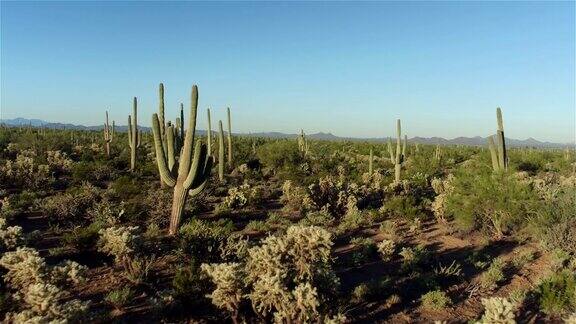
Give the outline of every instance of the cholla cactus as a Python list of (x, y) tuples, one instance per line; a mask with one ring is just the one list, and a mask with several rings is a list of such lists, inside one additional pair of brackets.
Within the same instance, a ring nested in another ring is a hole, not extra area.
[(35, 249), (24, 247), (20, 247), (15, 251), (5, 253), (0, 260), (0, 265), (8, 270), (8, 273), (3, 277), (10, 287), (17, 289), (23, 289), (36, 282), (42, 282), (46, 275), (46, 264), (44, 260)]
[(395, 251), (396, 247), (396, 246), (395, 242), (391, 240), (385, 239), (377, 244), (377, 249), (381, 256), (384, 261), (389, 261), (392, 257)]
[[(291, 226), (283, 236), (270, 236), (263, 240), (260, 246), (249, 248), (245, 261), (241, 263), (228, 263), (217, 265), (202, 265), (202, 269), (207, 272), (217, 286), (216, 290), (210, 295), (214, 304), (219, 307), (229, 310), (235, 317), (242, 295), (249, 298), (255, 311), (260, 315), (265, 317), (272, 313), (276, 322), (311, 322), (321, 319), (318, 309), (320, 299), (318, 289), (312, 285), (320, 279), (333, 289), (338, 286), (338, 281), (330, 266), (330, 252), (332, 245), (330, 233), (320, 227), (308, 226)], [(292, 283), (296, 284), (294, 288), (289, 288)]]
[(47, 151), (47, 160), (49, 168), (53, 172), (68, 172), (72, 169), (73, 161), (68, 157), (66, 153), (56, 150), (58, 151)]
[(446, 204), (447, 198), (454, 189), (453, 181), (455, 180), (454, 176), (450, 174), (444, 181), (438, 178), (434, 178), (431, 182), (433, 188), (437, 195), (431, 205), (431, 209), (437, 219), (444, 222), (446, 221)]
[(59, 323), (74, 319), (80, 314), (87, 310), (87, 303), (76, 300), (64, 301), (65, 293), (56, 285), (56, 281), (64, 281), (79, 282), (83, 279), (82, 273), (86, 268), (68, 260), (62, 266), (48, 267), (36, 250), (29, 248), (19, 248), (15, 251), (7, 252), (0, 260), (0, 265), (8, 270), (4, 278), (10, 288), (14, 289), (13, 299), (24, 301), (22, 311), (18, 313), (7, 313), (4, 321), (12, 323)]
[(19, 226), (7, 226), (6, 219), (0, 216), (0, 251), (10, 250), (15, 248), (23, 241), (22, 232), (22, 228)]
[(224, 198), (224, 203), (227, 207), (232, 209), (244, 207), (247, 204), (248, 200), (245, 193), (250, 187), (248, 184), (244, 184), (239, 187), (233, 187), (228, 190), (228, 196)]
[(310, 198), (305, 189), (296, 185), (292, 181), (288, 180), (282, 184), (282, 190), (283, 194), (280, 201), (284, 204), (284, 208), (293, 211), (297, 211), (302, 212), (308, 209), (312, 209), (312, 202)]
[(485, 308), (485, 312), (478, 324), (492, 324), (496, 323), (507, 324), (515, 324), (514, 306), (508, 299), (499, 297), (483, 298), (482, 303)]
[(216, 286), (216, 289), (207, 297), (211, 298), (213, 304), (218, 307), (226, 310), (232, 313), (233, 318), (236, 319), (240, 303), (243, 297), (242, 266), (238, 263), (225, 263), (221, 264), (202, 264), (201, 269), (209, 276)]
[(81, 283), (85, 281), (86, 279), (85, 275), (88, 268), (77, 263), (73, 261), (67, 260), (62, 263), (53, 267), (50, 273), (51, 281), (58, 283), (62, 285), (70, 284), (72, 285)]
[(112, 255), (115, 257), (116, 262), (118, 262), (134, 253), (139, 236), (135, 232), (140, 228), (137, 226), (125, 227), (124, 225), (119, 227), (112, 227), (100, 230), (99, 251)]
[(49, 165), (37, 164), (33, 161), (37, 154), (33, 151), (29, 150), (23, 150), (17, 155), (15, 160), (7, 160), (4, 166), (0, 166), (0, 182), (4, 185), (10, 184), (17, 186), (17, 185), (32, 188), (37, 188), (46, 183), (47, 183), (50, 176), (50, 169)]

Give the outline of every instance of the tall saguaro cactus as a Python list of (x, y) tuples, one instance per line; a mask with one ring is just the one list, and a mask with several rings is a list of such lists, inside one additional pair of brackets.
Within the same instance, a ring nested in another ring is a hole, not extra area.
[(507, 170), (508, 164), (507, 152), (506, 147), (504, 131), (502, 113), (501, 108), (497, 107), (497, 120), (498, 128), (496, 136), (496, 143), (494, 140), (493, 136), (488, 137), (488, 144), (491, 155), (493, 170), (496, 171), (503, 171)]
[(219, 123), (219, 127), (218, 144), (219, 144), (218, 151), (218, 167), (219, 181), (222, 182), (224, 181), (224, 134), (223, 129), (222, 122), (220, 119)]
[(133, 99), (133, 114), (128, 116), (128, 142), (130, 149), (130, 154), (131, 158), (130, 163), (130, 170), (133, 171), (135, 170), (136, 158), (137, 148), (140, 147), (141, 141), (141, 136), (138, 130), (137, 119), (137, 99), (135, 96)]
[(395, 181), (398, 182), (400, 181), (401, 170), (401, 166), (404, 160), (404, 156), (405, 148), (406, 143), (404, 143), (404, 150), (402, 147), (401, 126), (401, 122), (399, 118), (397, 121), (396, 151), (394, 153), (391, 143), (389, 139), (388, 145), (389, 153), (390, 153), (390, 157), (395, 167)]
[(110, 156), (110, 143), (112, 142), (114, 135), (114, 120), (112, 123), (112, 127), (110, 127), (109, 122), (108, 111), (106, 111), (106, 119), (104, 127), (104, 139), (106, 143), (106, 153), (109, 158)]
[(207, 119), (208, 123), (207, 136), (207, 146), (208, 152), (211, 156), (212, 152), (212, 136), (211, 121), (211, 117), (210, 108), (208, 108), (207, 111)]
[(230, 109), (228, 106), (227, 111), (228, 131), (228, 165), (230, 169), (233, 168), (232, 146), (232, 139), (231, 120), (231, 116)]
[[(170, 236), (176, 234), (179, 227), (187, 197), (197, 195), (204, 189), (209, 177), (212, 165), (212, 157), (207, 154), (206, 145), (201, 143), (201, 139), (197, 141), (194, 148), (192, 147), (195, 139), (196, 119), (197, 115), (198, 95), (198, 90), (196, 84), (192, 88), (191, 98), (190, 117), (183, 146), (176, 164), (170, 169), (165, 155), (173, 155), (170, 159), (176, 161), (174, 154), (173, 147), (163, 141), (161, 135), (160, 120), (158, 114), (153, 114), (152, 119), (152, 124), (154, 139), (157, 164), (163, 182), (174, 189), (169, 231)], [(166, 133), (173, 134), (171, 129)]]

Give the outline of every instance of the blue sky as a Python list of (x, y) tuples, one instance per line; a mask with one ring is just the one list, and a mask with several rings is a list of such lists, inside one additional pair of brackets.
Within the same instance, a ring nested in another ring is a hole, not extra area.
[[(486, 136), (496, 129), (495, 108), (502, 106), (507, 136), (564, 142), (573, 141), (575, 136), (575, 2), (243, 2), (200, 3), (196, 2), (3, 2), (1, 8), (1, 118), (22, 117), (93, 125), (103, 123), (105, 109), (118, 124), (125, 124), (133, 96), (140, 98), (139, 123), (149, 126), (152, 113), (157, 110), (157, 88), (159, 82), (165, 82), (167, 114), (174, 119), (180, 102), (188, 103), (192, 83), (200, 85), (200, 108), (213, 107), (213, 119), (225, 118), (225, 106), (231, 106), (235, 132), (279, 131), (296, 133), (301, 127), (308, 132), (325, 131), (341, 136), (372, 137), (394, 136), (395, 119), (401, 118), (407, 136)], [(205, 128), (205, 114), (201, 113), (199, 128)]]

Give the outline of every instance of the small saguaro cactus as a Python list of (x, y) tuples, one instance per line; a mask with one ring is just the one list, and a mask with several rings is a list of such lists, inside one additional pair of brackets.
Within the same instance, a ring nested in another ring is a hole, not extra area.
[(404, 135), (404, 140), (402, 148), (402, 156), (403, 156), (405, 160), (406, 158), (406, 151), (408, 139), (407, 135)]
[(441, 157), (441, 149), (440, 144), (437, 144), (436, 146), (435, 153), (435, 157), (434, 155), (435, 160), (440, 161)]
[(233, 168), (232, 146), (232, 139), (231, 120), (231, 116), (230, 109), (228, 106), (227, 110), (228, 132), (228, 164), (229, 168)]
[(136, 158), (137, 148), (140, 147), (141, 141), (141, 135), (138, 129), (137, 120), (137, 99), (135, 96), (133, 99), (133, 114), (128, 116), (128, 142), (130, 149), (130, 158), (131, 156), (130, 165), (130, 170), (133, 171), (135, 170)]
[(219, 121), (219, 126), (218, 145), (219, 143), (218, 152), (218, 169), (219, 181), (222, 182), (224, 181), (224, 137), (223, 130), (222, 121)]
[(498, 128), (496, 136), (497, 143), (495, 143), (493, 136), (488, 136), (488, 144), (491, 155), (493, 170), (496, 171), (503, 171), (507, 170), (508, 165), (508, 161), (506, 148), (504, 131), (502, 113), (500, 108), (498, 106), (497, 111), (497, 120)]
[(208, 152), (211, 156), (212, 152), (212, 138), (211, 121), (211, 117), (210, 108), (208, 108), (207, 111), (207, 120), (208, 124), (207, 131), (207, 146)]
[(397, 123), (396, 150), (394, 153), (392, 147), (390, 139), (388, 143), (389, 154), (390, 152), (390, 157), (395, 167), (395, 181), (400, 182), (401, 166), (404, 160), (404, 156), (403, 152), (405, 151), (405, 145), (403, 150), (402, 148), (401, 129), (401, 122), (398, 118)]
[(112, 123), (112, 127), (110, 127), (109, 122), (108, 111), (106, 111), (106, 121), (104, 127), (104, 138), (106, 145), (106, 153), (109, 158), (110, 156), (110, 143), (112, 142), (114, 135), (114, 120)]
[[(170, 221), (169, 234), (174, 235), (178, 230), (183, 212), (185, 203), (188, 195), (193, 196), (199, 194), (204, 188), (209, 178), (212, 165), (212, 157), (207, 154), (206, 146), (199, 139), (193, 148), (195, 136), (198, 96), (197, 85), (192, 86), (190, 114), (188, 129), (185, 133), (185, 137), (183, 146), (176, 164), (173, 147), (167, 142), (165, 146), (163, 139), (162, 141), (160, 123), (158, 114), (153, 114), (152, 119), (152, 124), (154, 139), (157, 164), (163, 182), (170, 187), (174, 187), (173, 200)], [(173, 132), (170, 125), (167, 132), (172, 141), (174, 136), (170, 136)], [(175, 161), (170, 170), (170, 161)], [(167, 162), (166, 155), (172, 155)]]
[(309, 149), (308, 142), (307, 140), (304, 132), (302, 128), (299, 136), (298, 137), (298, 143), (300, 152), (304, 155), (304, 158), (308, 153)]
[(369, 174), (373, 175), (373, 151), (371, 147), (369, 157)]

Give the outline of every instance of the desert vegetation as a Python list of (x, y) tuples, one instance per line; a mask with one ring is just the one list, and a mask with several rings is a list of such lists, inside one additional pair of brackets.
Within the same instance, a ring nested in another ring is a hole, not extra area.
[[(164, 112), (164, 85), (159, 84), (158, 113), (138, 118), (137, 97), (127, 109), (129, 132), (120, 132), (103, 108), (103, 131), (89, 131), (1, 126), (0, 135), (0, 318), (12, 323), (111, 322), (225, 322), (328, 323), (383, 322), (395, 323), (432, 322), (512, 323), (535, 322), (576, 323), (576, 159), (573, 149), (543, 149), (507, 147), (502, 109), (498, 108), (494, 122), (497, 130), (484, 147), (426, 145), (408, 142), (410, 120), (396, 120), (397, 134), (387, 142), (312, 140), (302, 130), (296, 138), (276, 139), (234, 135), (232, 116), (243, 112), (233, 109), (208, 109), (205, 117), (197, 86), (191, 88), (190, 101), (181, 105), (178, 119), (168, 122)], [(211, 117), (226, 117), (226, 132), (220, 119), (213, 133)], [(196, 131), (206, 120), (209, 132)]]

